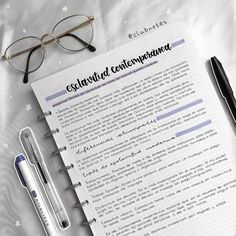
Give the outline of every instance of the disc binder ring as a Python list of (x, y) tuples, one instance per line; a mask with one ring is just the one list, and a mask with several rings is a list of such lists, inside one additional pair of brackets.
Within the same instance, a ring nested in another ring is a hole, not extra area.
[(85, 225), (90, 225), (96, 222), (96, 220), (97, 219), (93, 218), (92, 219), (87, 221), (81, 222), (81, 225), (87, 226)]
[[(82, 208), (90, 203), (89, 202), (88, 200), (84, 200), (86, 201), (76, 203), (72, 206), (75, 208)], [(51, 153), (51, 156), (54, 156), (59, 154), (63, 151), (67, 150), (67, 146), (63, 146), (59, 148)], [(55, 129), (50, 131), (43, 136), (46, 138), (48, 138), (52, 136), (57, 133), (59, 133), (59, 129), (57, 128)], [(65, 189), (66, 190), (71, 190), (81, 186), (81, 182), (78, 182), (67, 186)], [(59, 170), (59, 173), (63, 173), (66, 172), (71, 169), (75, 167), (74, 166), (72, 163), (69, 165), (64, 167)], [(48, 112), (45, 112), (41, 115), (37, 117), (38, 121), (45, 119), (45, 117), (52, 115), (52, 112), (50, 111), (46, 111)], [(85, 225), (90, 225), (96, 222), (96, 220), (95, 218), (89, 219), (91, 220), (81, 222), (81, 225), (87, 226)]]
[(74, 168), (74, 165), (72, 163), (68, 166), (64, 166), (66, 167), (60, 169), (59, 172), (59, 173), (63, 173), (69, 170), (70, 169)]
[(67, 186), (65, 190), (71, 190), (76, 188), (77, 187), (81, 186), (81, 184), (82, 183), (78, 182), (77, 183), (69, 185), (70, 186)]
[(46, 111), (48, 112), (44, 112), (41, 116), (40, 114), (37, 118), (38, 120), (39, 121), (43, 120), (46, 116), (49, 116), (53, 113), (50, 111)]
[(59, 129), (57, 128), (53, 130), (51, 130), (43, 136), (46, 138), (48, 138), (57, 133), (59, 133)]
[(89, 201), (87, 200), (84, 201), (80, 203), (80, 202), (74, 204), (73, 207), (76, 208), (80, 208), (84, 207), (84, 206), (89, 204)]
[(67, 149), (66, 146), (62, 146), (64, 147), (59, 148), (51, 153), (51, 156), (55, 156), (62, 152), (63, 151), (65, 151)]

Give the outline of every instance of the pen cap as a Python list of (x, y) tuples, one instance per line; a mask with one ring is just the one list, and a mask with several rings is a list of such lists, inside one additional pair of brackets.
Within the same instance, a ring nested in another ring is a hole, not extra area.
[(20, 163), (20, 162), (25, 160), (25, 157), (21, 154), (17, 156), (16, 155), (15, 161), (14, 163), (17, 174), (20, 180), (20, 181), (24, 187), (26, 187), (26, 183), (21, 172), (19, 168), (18, 163)]
[(213, 71), (213, 73), (219, 85), (221, 91), (224, 96), (229, 94), (233, 94), (232, 88), (231, 87), (226, 73), (220, 61), (215, 56), (211, 58), (210, 61)]
[(29, 194), (42, 223), (46, 232), (48, 236), (58, 236), (59, 234), (57, 229), (52, 218), (50, 211), (43, 197), (43, 195), (37, 183), (37, 181), (30, 167), (30, 165), (27, 159), (22, 155), (18, 155), (15, 160), (15, 165), (17, 173), (23, 185), (27, 188), (28, 194)]

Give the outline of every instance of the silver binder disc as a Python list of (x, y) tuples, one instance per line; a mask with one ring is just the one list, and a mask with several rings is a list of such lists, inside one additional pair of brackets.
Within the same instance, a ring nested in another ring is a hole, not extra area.
[(59, 133), (59, 129), (57, 128), (54, 130), (52, 130), (44, 135), (45, 138), (48, 138), (57, 133)]
[(60, 172), (58, 173), (63, 173), (69, 170), (70, 169), (74, 168), (74, 166), (71, 162), (71, 165), (67, 166), (66, 166), (58, 171)]
[(63, 151), (65, 151), (67, 149), (66, 146), (62, 146), (64, 147), (59, 148), (51, 153), (51, 156), (55, 156), (62, 152)]
[(78, 182), (77, 183), (69, 185), (70, 186), (67, 186), (65, 190), (69, 190), (74, 189), (77, 187), (81, 186), (81, 184), (82, 183)]
[(74, 204), (73, 207), (76, 208), (80, 208), (84, 207), (84, 206), (89, 204), (89, 201), (87, 200), (84, 201), (80, 203), (80, 202)]
[(40, 114), (37, 118), (38, 120), (39, 121), (43, 120), (46, 116), (48, 116), (52, 114), (51, 111), (46, 111), (48, 112), (44, 112), (41, 116)]
[(87, 221), (81, 222), (81, 225), (90, 225), (96, 222), (96, 220), (97, 219), (93, 218), (92, 219)]

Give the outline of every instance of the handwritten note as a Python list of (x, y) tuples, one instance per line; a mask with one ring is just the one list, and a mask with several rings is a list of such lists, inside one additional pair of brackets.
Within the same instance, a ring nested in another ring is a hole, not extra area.
[[(236, 201), (236, 161), (235, 139), (211, 82), (198, 58), (191, 40), (182, 25), (173, 25), (139, 39), (96, 58), (34, 83), (33, 89), (43, 110), (51, 110), (53, 115), (47, 118), (50, 128), (59, 128), (60, 132), (54, 136), (58, 146), (67, 145), (67, 151), (61, 154), (65, 164), (73, 163), (74, 168), (68, 172), (73, 182), (80, 181), (82, 185), (75, 189), (80, 201), (88, 200), (90, 204), (83, 208), (88, 219), (95, 217), (96, 221), (91, 227), (94, 235), (118, 236), (139, 235), (147, 236), (152, 235), (235, 235)], [(114, 66), (130, 59), (134, 60), (162, 46), (167, 44), (169, 49), (155, 57), (143, 57), (142, 63), (135, 62), (123, 69)], [(114, 74), (109, 68), (117, 68)], [(87, 80), (75, 80), (78, 76)], [(107, 68), (102, 75), (97, 74)], [(49, 80), (51, 85), (45, 87)], [(99, 75), (101, 79), (94, 79)]]

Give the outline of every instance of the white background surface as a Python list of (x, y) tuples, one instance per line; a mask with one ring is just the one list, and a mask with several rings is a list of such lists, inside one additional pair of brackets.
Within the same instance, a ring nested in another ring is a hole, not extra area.
[[(189, 26), (203, 63), (206, 63), (211, 56), (216, 55), (222, 62), (229, 76), (232, 85), (236, 90), (236, 43), (235, 39), (236, 31), (236, 21), (235, 17), (236, 0), (172, 0), (90, 0), (49, 0), (34, 1), (30, 0), (0, 0), (0, 47), (2, 55), (7, 46), (16, 39), (30, 35), (40, 36), (51, 31), (55, 23), (66, 16), (78, 13), (95, 16), (94, 24), (95, 34), (93, 43), (97, 48), (96, 53), (91, 53), (86, 50), (75, 54), (66, 53), (56, 45), (47, 46), (47, 57), (45, 62), (39, 70), (30, 76), (30, 83), (26, 84), (21, 83), (23, 76), (11, 70), (7, 62), (0, 61), (0, 236), (37, 236), (44, 235), (43, 229), (26, 191), (20, 185), (13, 167), (14, 156), (23, 152), (18, 139), (19, 131), (26, 126), (30, 126), (34, 131), (53, 178), (72, 221), (72, 227), (61, 234), (67, 236), (84, 235), (91, 235), (89, 229), (80, 226), (80, 222), (85, 218), (79, 210), (70, 208), (77, 200), (73, 193), (63, 191), (70, 182), (66, 177), (57, 172), (63, 165), (59, 158), (49, 158), (50, 153), (55, 149), (54, 141), (43, 139), (43, 135), (49, 130), (45, 122), (39, 122), (35, 119), (41, 112), (30, 86), (31, 82), (95, 56), (106, 51), (130, 41), (128, 34), (152, 25), (161, 20), (167, 20), (168, 24), (177, 20), (183, 20)], [(27, 110), (27, 104), (31, 109)]]

